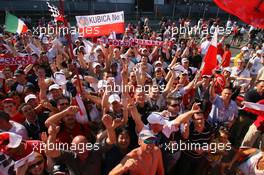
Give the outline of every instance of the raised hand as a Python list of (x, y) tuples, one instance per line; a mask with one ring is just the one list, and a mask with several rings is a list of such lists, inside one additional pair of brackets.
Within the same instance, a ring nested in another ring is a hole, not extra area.
[(53, 137), (51, 138), (56, 138), (58, 133), (59, 133), (60, 130), (60, 126), (52, 125), (50, 125), (48, 129), (48, 132), (49, 136)]
[(107, 114), (105, 114), (102, 119), (103, 124), (105, 125), (106, 129), (112, 128), (113, 122), (113, 120), (111, 116)]
[(79, 107), (77, 106), (69, 106), (66, 110), (67, 114), (73, 115), (77, 113), (79, 111)]

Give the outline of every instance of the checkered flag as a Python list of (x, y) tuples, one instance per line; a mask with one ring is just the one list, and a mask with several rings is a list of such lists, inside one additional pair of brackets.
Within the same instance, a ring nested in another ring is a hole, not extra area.
[(49, 11), (52, 13), (51, 16), (54, 17), (55, 22), (60, 21), (62, 21), (63, 17), (61, 16), (60, 12), (56, 6), (48, 4), (50, 3), (48, 2), (46, 2), (49, 8)]

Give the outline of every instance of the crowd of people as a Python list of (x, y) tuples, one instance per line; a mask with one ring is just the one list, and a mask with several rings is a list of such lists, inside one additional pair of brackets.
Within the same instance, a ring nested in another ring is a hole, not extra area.
[[(217, 57), (218, 65), (211, 74), (202, 74), (203, 61), (212, 40), (212, 34), (175, 34), (172, 27), (192, 25), (193, 21), (183, 19), (175, 21), (164, 18), (160, 21), (159, 28), (155, 30), (151, 28), (149, 19), (145, 18), (140, 20), (137, 24), (127, 24), (124, 34), (115, 36), (119, 39), (137, 38), (147, 40), (157, 40), (172, 43), (166, 47), (156, 46), (146, 46), (124, 47), (98, 43), (94, 40), (73, 36), (70, 44), (66, 36), (46, 34), (39, 36), (31, 31), (19, 35), (6, 32), (0, 33), (0, 58), (32, 57), (33, 63), (26, 65), (8, 65), (1, 61), (0, 69), (0, 175), (47, 175), (51, 174), (88, 175), (119, 175), (124, 174), (139, 175), (204, 175), (208, 174), (221, 175), (264, 175), (264, 169), (264, 67), (264, 44), (258, 37), (262, 31), (248, 26), (240, 26), (234, 21), (228, 20), (227, 23), (218, 19), (210, 20), (200, 20), (195, 25), (201, 28), (208, 27), (209, 31), (214, 31), (217, 26), (230, 27), (232, 33), (220, 35), (217, 46)], [(239, 49), (231, 49), (235, 44)], [(87, 42), (93, 43), (90, 49)], [(69, 49), (71, 43), (74, 49)]]

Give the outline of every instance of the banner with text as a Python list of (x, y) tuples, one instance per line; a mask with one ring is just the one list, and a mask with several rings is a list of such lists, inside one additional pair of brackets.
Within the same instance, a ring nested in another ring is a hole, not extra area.
[(101, 38), (97, 40), (98, 44), (104, 44), (116, 46), (130, 47), (145, 46), (155, 46), (164, 47), (168, 47), (173, 43), (171, 42), (166, 42), (154, 40), (135, 39), (125, 40), (109, 39), (107, 38)]
[(124, 12), (122, 11), (120, 12), (110, 13), (94, 15), (84, 16), (76, 16), (77, 26), (78, 24), (79, 30), (79, 35), (82, 37), (95, 37), (107, 35), (112, 34), (110, 33), (115, 32), (116, 34), (123, 33), (124, 33), (125, 26), (124, 19)]
[(3, 65), (19, 65), (26, 66), (26, 65), (34, 63), (34, 61), (32, 57), (27, 57), (29, 56), (23, 57), (12, 57), (4, 56), (0, 56), (0, 63), (1, 67)]

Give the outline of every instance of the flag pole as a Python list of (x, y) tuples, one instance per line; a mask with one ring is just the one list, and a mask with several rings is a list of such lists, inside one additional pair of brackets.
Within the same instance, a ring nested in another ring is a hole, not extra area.
[[(66, 37), (70, 51), (70, 59), (73, 64), (74, 57), (73, 52), (72, 42), (71, 39), (71, 35), (68, 33), (67, 32)], [(64, 27), (68, 27), (68, 23), (66, 17), (65, 19), (64, 6), (64, 0), (60, 0), (60, 12), (63, 18)], [(78, 85), (80, 89), (81, 94), (82, 92), (81, 83), (80, 81), (79, 72), (77, 68), (77, 66), (74, 68), (76, 69), (77, 81)]]

